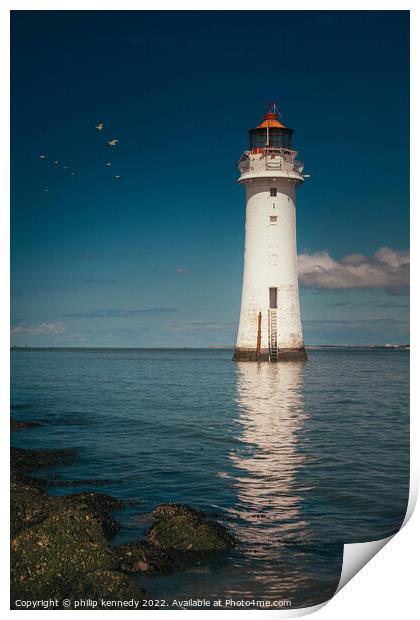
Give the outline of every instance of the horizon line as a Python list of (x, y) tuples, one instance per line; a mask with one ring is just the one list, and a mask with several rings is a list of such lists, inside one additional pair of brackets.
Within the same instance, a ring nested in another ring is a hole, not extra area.
[[(143, 347), (137, 346), (131, 347), (117, 346), (113, 347), (107, 346), (47, 346), (25, 345), (11, 345), (9, 350), (60, 350), (64, 349), (79, 350), (89, 350), (93, 349), (110, 350), (209, 350), (207, 349), (218, 350), (235, 349), (235, 345), (212, 345), (197, 347), (188, 346), (166, 347)], [(312, 344), (306, 345), (306, 349), (315, 348), (340, 348), (344, 347), (359, 348), (370, 348), (374, 347), (387, 348), (405, 348), (410, 347), (410, 343), (362, 344)]]

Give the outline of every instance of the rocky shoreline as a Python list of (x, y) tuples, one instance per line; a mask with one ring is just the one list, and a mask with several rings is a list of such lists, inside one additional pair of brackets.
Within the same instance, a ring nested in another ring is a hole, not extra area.
[[(139, 607), (147, 604), (148, 593), (130, 577), (137, 575), (168, 573), (181, 570), (198, 561), (202, 561), (217, 553), (222, 553), (237, 545), (237, 540), (219, 523), (204, 513), (186, 505), (171, 503), (158, 506), (149, 514), (150, 526), (143, 538), (113, 549), (110, 543), (120, 526), (113, 514), (131, 502), (96, 492), (86, 492), (58, 497), (49, 495), (42, 481), (30, 476), (30, 472), (47, 468), (75, 457), (74, 450), (28, 450), (11, 447), (11, 609), (21, 608), (19, 601), (29, 601), (55, 599), (58, 603), (57, 609), (74, 608), (75, 600), (91, 598), (106, 606), (107, 601), (137, 601)], [(33, 427), (35, 423), (18, 421), (13, 430)]]

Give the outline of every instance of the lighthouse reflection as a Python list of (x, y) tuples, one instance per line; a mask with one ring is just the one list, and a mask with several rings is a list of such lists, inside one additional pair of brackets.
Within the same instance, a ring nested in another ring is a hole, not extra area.
[(303, 404), (303, 362), (269, 364), (237, 363), (237, 403), (239, 414), (237, 421), (239, 429), (237, 437), (239, 445), (229, 456), (234, 471), (230, 481), (237, 494), (237, 503), (230, 513), (241, 532), (246, 535), (246, 543), (262, 549), (275, 543), (308, 539), (308, 525), (301, 516), (302, 491), (296, 479), (299, 469), (303, 467), (307, 458), (300, 449), (305, 432), (305, 414)]

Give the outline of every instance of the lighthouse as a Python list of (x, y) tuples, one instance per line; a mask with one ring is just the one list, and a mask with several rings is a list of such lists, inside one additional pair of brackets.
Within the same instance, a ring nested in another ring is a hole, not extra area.
[(233, 360), (238, 361), (261, 361), (306, 360), (300, 313), (297, 266), (296, 231), (296, 190), (303, 182), (303, 163), (296, 159), (297, 153), (292, 146), (293, 131), (279, 121), (276, 104), (264, 116), (263, 122), (249, 131), (250, 149), (244, 152), (238, 163), (240, 177), (238, 182), (244, 186), (246, 191), (246, 217), (243, 283), (240, 318), (236, 347)]

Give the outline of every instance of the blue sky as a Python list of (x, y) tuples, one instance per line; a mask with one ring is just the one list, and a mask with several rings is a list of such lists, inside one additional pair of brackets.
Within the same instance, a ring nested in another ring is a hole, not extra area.
[[(237, 183), (236, 163), (248, 143), (248, 129), (259, 124), (268, 102), (276, 100), (286, 123), (295, 130), (294, 144), (311, 177), (298, 192), (297, 229), (301, 279), (301, 303), (305, 339), (308, 344), (364, 344), (408, 341), (409, 143), (409, 12), (400, 11), (201, 12), (19, 11), (12, 16), (12, 344), (38, 346), (213, 346), (234, 344), (241, 296), (245, 204), (243, 190)], [(117, 147), (104, 146), (108, 138), (119, 138)], [(106, 126), (101, 133), (94, 129), (100, 120)]]

